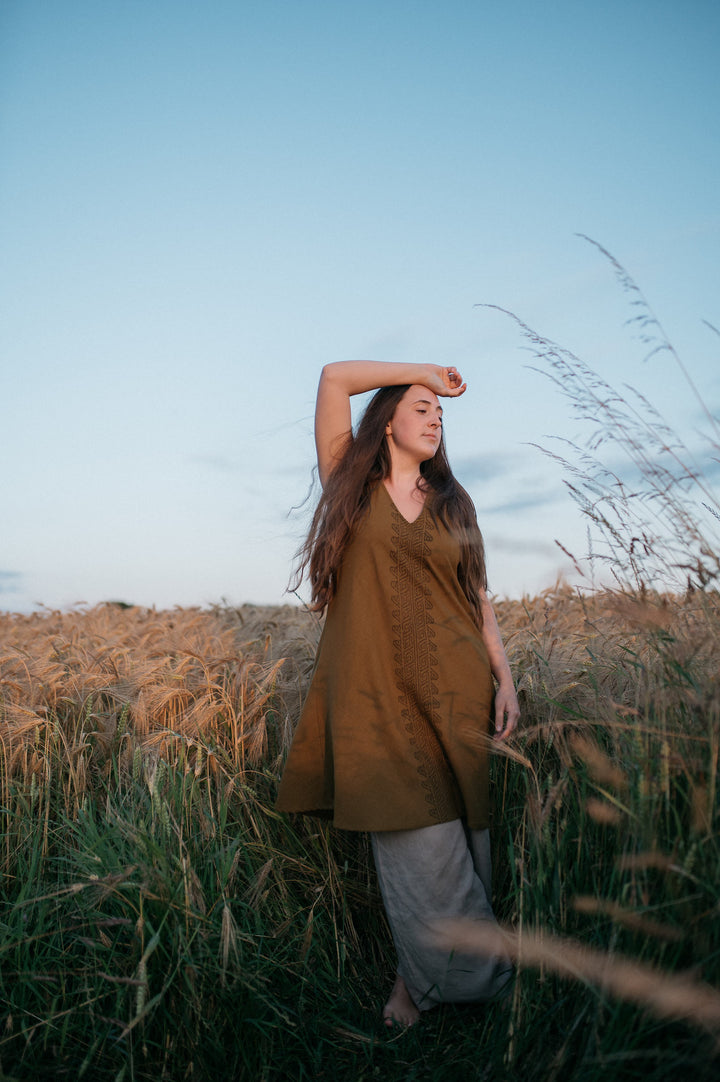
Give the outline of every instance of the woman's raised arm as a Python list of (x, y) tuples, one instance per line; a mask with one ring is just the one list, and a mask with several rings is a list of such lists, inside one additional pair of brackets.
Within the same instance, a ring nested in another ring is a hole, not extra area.
[(419, 384), (426, 386), (440, 396), (458, 396), (465, 391), (466, 385), (454, 366), (446, 367), (430, 364), (397, 363), (358, 360), (329, 363), (323, 368), (318, 389), (315, 416), (315, 437), (320, 481), (323, 486), (341, 457), (352, 429), (350, 401), (351, 396), (386, 386), (406, 384)]

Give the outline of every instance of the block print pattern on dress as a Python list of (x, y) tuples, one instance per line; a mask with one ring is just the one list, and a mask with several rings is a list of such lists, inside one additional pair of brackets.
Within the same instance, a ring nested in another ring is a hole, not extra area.
[(457, 809), (447, 783), (449, 766), (432, 723), (439, 715), (437, 676), (437, 648), (429, 582), (428, 555), (436, 534), (436, 526), (430, 515), (423, 513), (410, 524), (395, 507), (391, 514), (392, 533), (390, 555), (390, 572), (395, 678), (401, 713), (429, 813), (435, 821), (440, 822), (455, 817)]

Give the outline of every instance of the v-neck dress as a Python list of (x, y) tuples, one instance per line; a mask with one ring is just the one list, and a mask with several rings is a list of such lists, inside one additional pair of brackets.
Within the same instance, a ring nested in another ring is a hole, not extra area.
[(460, 545), (426, 505), (412, 524), (399, 511), (382, 483), (371, 494), (369, 509), (345, 551), (334, 599), (329, 605), (311, 682), (280, 785), (277, 803), (278, 810), (329, 815), (338, 828), (362, 831), (409, 830), (462, 818), (472, 830), (488, 827), (488, 733), (494, 686), (485, 646), (458, 578)]

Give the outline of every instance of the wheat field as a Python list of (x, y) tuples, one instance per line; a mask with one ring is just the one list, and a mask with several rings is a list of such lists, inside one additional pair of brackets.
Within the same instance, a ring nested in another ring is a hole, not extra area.
[[(3, 811), (0, 1066), (1, 1078), (176, 1079), (236, 1078), (533, 1079), (668, 1078), (690, 1068), (700, 1077), (712, 1077), (720, 1046), (720, 941), (717, 765), (720, 740), (720, 695), (717, 678), (720, 597), (710, 590), (674, 595), (624, 590), (583, 594), (561, 586), (538, 597), (495, 603), (523, 710), (522, 730), (492, 764), (494, 901), (505, 949), (517, 962), (510, 1009), (441, 1007), (411, 1033), (387, 1035), (377, 1021), (394, 962), (366, 842), (308, 817), (282, 817), (272, 809), (275, 787), (310, 674), (321, 624), (296, 606), (153, 610), (109, 604), (86, 610), (0, 616), (0, 785)], [(488, 950), (477, 928), (462, 929), (468, 949)]]

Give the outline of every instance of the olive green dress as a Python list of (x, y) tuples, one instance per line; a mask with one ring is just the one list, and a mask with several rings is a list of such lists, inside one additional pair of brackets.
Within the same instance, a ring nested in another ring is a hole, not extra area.
[(399, 512), (382, 483), (371, 494), (369, 509), (346, 550), (334, 599), (329, 606), (310, 686), (279, 789), (277, 806), (281, 811), (327, 814), (338, 828), (362, 831), (410, 830), (461, 818), (474, 830), (488, 827), (487, 735), (494, 688), (486, 648), (458, 579), (459, 544), (426, 505), (412, 524)]

